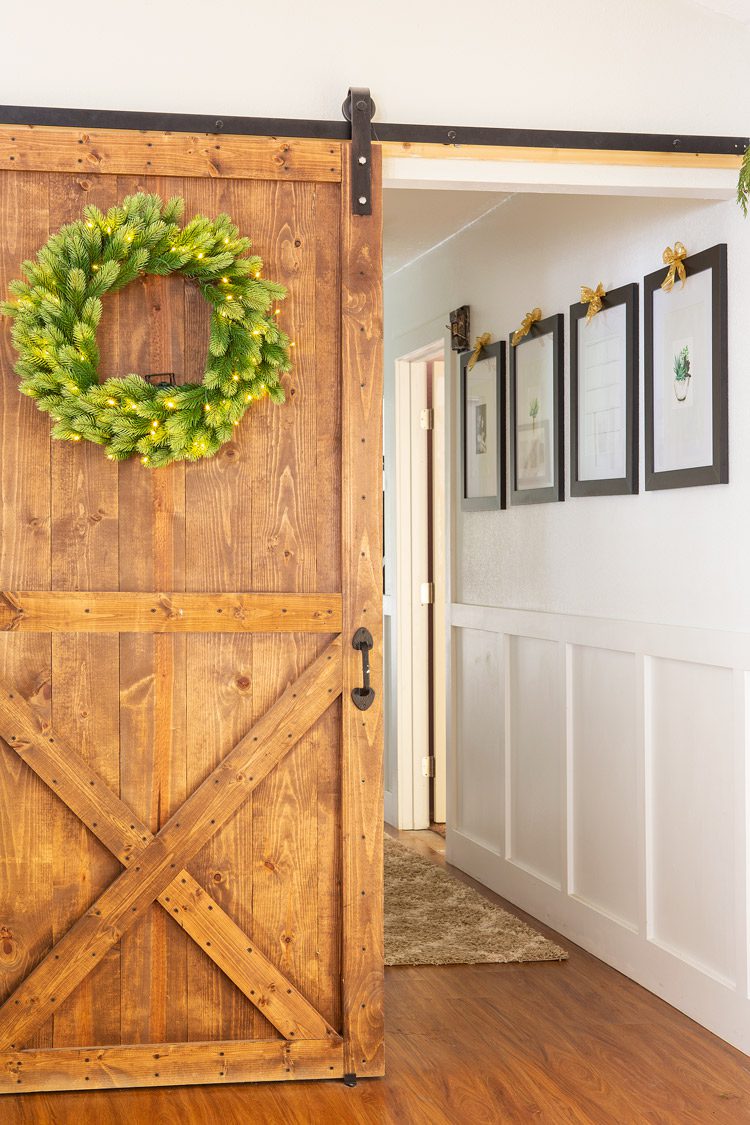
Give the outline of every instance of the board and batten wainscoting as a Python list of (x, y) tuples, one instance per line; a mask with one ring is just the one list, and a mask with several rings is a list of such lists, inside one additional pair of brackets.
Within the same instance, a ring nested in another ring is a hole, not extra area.
[(750, 1052), (750, 995), (748, 987), (748, 816), (750, 797), (748, 758), (748, 690), (750, 671), (750, 634), (455, 603), (450, 608), (452, 698), (447, 855), (450, 862), (638, 982), (743, 1051)]

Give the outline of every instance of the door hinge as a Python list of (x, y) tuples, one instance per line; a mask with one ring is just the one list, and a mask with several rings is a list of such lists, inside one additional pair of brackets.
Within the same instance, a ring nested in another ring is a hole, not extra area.
[(435, 778), (435, 759), (431, 756), (426, 756), (422, 758), (422, 773), (425, 778)]
[(371, 192), (372, 186), (371, 163), (372, 120), (375, 110), (375, 106), (370, 94), (369, 88), (350, 88), (342, 107), (343, 115), (351, 124), (351, 196), (352, 214), (360, 216), (368, 216), (372, 214), (372, 205)]
[(420, 605), (430, 605), (434, 604), (434, 582), (425, 582), (420, 584)]
[(426, 408), (420, 411), (420, 425), (423, 430), (428, 431), (432, 431), (434, 428), (434, 412), (433, 408)]

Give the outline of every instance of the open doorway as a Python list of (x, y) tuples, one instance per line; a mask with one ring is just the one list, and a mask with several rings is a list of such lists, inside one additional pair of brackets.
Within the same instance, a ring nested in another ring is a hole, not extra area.
[(392, 805), (390, 822), (402, 828), (421, 829), (436, 825), (439, 831), (445, 832), (446, 802), (446, 536), (445, 350), (441, 338), (395, 360), (396, 425), (394, 459), (396, 535), (393, 583), (396, 605), (395, 671), (392, 684), (397, 704), (391, 727), (395, 740), (395, 770), (386, 771), (386, 791)]

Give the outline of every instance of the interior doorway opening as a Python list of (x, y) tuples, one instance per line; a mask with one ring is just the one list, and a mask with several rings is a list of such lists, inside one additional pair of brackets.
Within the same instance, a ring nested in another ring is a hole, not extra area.
[(446, 514), (445, 345), (440, 338), (396, 360), (396, 426), (394, 464), (396, 528), (395, 561), (393, 584), (397, 609), (391, 616), (396, 629), (395, 647), (396, 659), (392, 685), (397, 707), (390, 730), (395, 742), (394, 769), (386, 772), (386, 819), (399, 828), (422, 829), (435, 825), (444, 832), (446, 817)]

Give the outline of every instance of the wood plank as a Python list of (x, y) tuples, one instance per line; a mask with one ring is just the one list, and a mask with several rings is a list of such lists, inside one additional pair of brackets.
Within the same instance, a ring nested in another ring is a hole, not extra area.
[[(52, 802), (41, 783), (11, 755), (0, 754), (0, 928), (3, 934), (0, 956), (0, 998), (4, 998), (41, 958), (52, 942), (53, 860)], [(11, 345), (11, 322), (0, 317), (0, 446), (3, 455), (0, 467), (0, 577), (3, 585), (48, 587), (51, 561), (50, 511), (49, 423), (30, 399), (19, 394), (13, 368), (17, 357)], [(48, 184), (44, 175), (26, 173), (0, 177), (0, 225), (4, 234), (0, 259), (0, 292), (6, 295), (10, 281), (19, 276), (20, 264), (49, 238)], [(0, 673), (15, 683), (43, 722), (49, 722), (51, 646), (49, 637), (14, 638), (0, 635)], [(34, 1038), (35, 1046), (53, 1046), (51, 1021)]]
[(658, 152), (615, 150), (593, 150), (560, 148), (477, 145), (456, 145), (408, 142), (384, 142), (379, 145), (383, 159), (400, 158), (443, 160), (476, 160), (481, 161), (630, 166), (739, 170), (742, 155), (679, 152)]
[(184, 927), (196, 943), (278, 1031), (288, 1040), (340, 1038), (319, 1012), (305, 998), (288, 974), (283, 973), (265, 956), (261, 950), (197, 882), (183, 874), (171, 883), (159, 900), (178, 923)]
[(82, 174), (186, 176), (212, 179), (226, 177), (266, 181), (290, 180), (337, 181), (341, 179), (341, 143), (336, 142), (282, 138), (152, 131), (95, 129), (0, 124), (0, 168), (29, 171), (64, 172)]
[[(253, 476), (250, 455), (252, 419), (259, 412), (278, 410), (266, 403), (255, 403), (232, 437), (211, 460), (186, 466), (186, 573), (189, 589), (202, 597), (210, 591), (258, 590), (253, 577), (252, 530), (256, 498), (267, 486), (265, 475)], [(187, 764), (188, 787), (193, 789), (211, 772), (257, 717), (253, 707), (254, 662), (252, 634), (230, 636), (192, 634), (186, 638), (192, 687), (187, 700), (187, 720), (191, 750)], [(197, 853), (189, 867), (199, 884), (207, 887), (226, 912), (258, 945), (252, 914), (253, 846), (250, 826), (255, 793), (238, 814)], [(187, 995), (189, 1040), (252, 1038), (256, 1012), (211, 962), (192, 947), (188, 951)], [(209, 214), (226, 211), (240, 228), (253, 236), (254, 250), (263, 258), (266, 275), (274, 277), (275, 263), (268, 261), (269, 248), (260, 205), (272, 187), (256, 181), (251, 190), (242, 180), (210, 181), (203, 179), (188, 182), (185, 200), (189, 211)], [(202, 378), (207, 327), (204, 321), (206, 303), (197, 288), (185, 288), (186, 361), (188, 377), (195, 382)], [(263, 1016), (257, 1015), (264, 1028), (260, 1038), (272, 1038), (278, 1029)]]
[[(157, 832), (187, 795), (186, 763), (188, 752), (185, 718), (187, 682), (186, 639), (180, 635), (123, 633), (120, 637), (121, 794), (152, 832)], [(121, 591), (153, 593), (156, 589), (179, 592), (184, 589), (185, 519), (184, 464), (178, 463), (148, 474), (136, 460), (119, 465), (120, 529), (137, 528), (136, 549), (121, 549), (119, 584)], [(185, 994), (187, 941), (155, 905), (122, 942), (123, 977), (128, 983), (123, 997), (122, 1040), (127, 1043), (151, 1042), (167, 1039), (182, 1041), (187, 1037), (187, 1007)], [(182, 382), (182, 360), (186, 347), (183, 311), (184, 279), (174, 276), (139, 278), (118, 294), (120, 329), (118, 348), (119, 374), (173, 371)], [(185, 194), (185, 179), (120, 175), (116, 180), (119, 199), (139, 191), (157, 192), (163, 198)]]
[[(158, 899), (166, 912), (241, 990), (253, 1004), (263, 1009), (266, 1018), (287, 1038), (320, 1038), (333, 1033), (326, 1022), (244, 933), (187, 871), (181, 870)], [(88, 831), (125, 864), (143, 852), (154, 838), (146, 826), (112, 791), (111, 787), (52, 727), (40, 730), (29, 707), (7, 688), (0, 690), (0, 733), (19, 757), (46, 783)], [(75, 851), (71, 861), (81, 858)]]
[[(379, 152), (373, 149), (373, 215), (368, 217), (352, 216), (348, 183), (349, 167), (345, 160), (342, 188), (342, 537), (343, 637), (345, 648), (342, 698), (343, 726), (342, 824), (343, 828), (343, 944), (342, 983), (346, 1072), (365, 1076), (383, 1074), (383, 857), (382, 834), (383, 783), (382, 666), (382, 306), (381, 251), (382, 226)], [(362, 683), (362, 660), (350, 641), (359, 627), (369, 628), (375, 642), (370, 657), (375, 700), (367, 711), (359, 711), (351, 701), (351, 691)]]
[[(315, 331), (313, 354), (317, 388), (326, 387), (326, 393), (315, 393), (316, 469), (315, 575), (313, 581), (315, 590), (341, 589), (341, 366), (340, 187), (320, 184), (316, 187), (315, 270), (315, 303), (312, 315)], [(334, 1027), (341, 1026), (341, 700), (322, 717), (311, 733), (316, 770), (317, 861), (315, 875), (317, 883), (317, 917), (318, 993), (316, 1005)]]
[(67, 633), (273, 633), (304, 632), (333, 634), (341, 631), (341, 594), (202, 593), (116, 592), (102, 590), (14, 591), (0, 590), (0, 630), (28, 633), (62, 632)]
[[(316, 398), (328, 394), (324, 381), (331, 373), (317, 375), (315, 300), (317, 284), (315, 254), (317, 186), (270, 183), (263, 202), (263, 223), (275, 276), (288, 287), (288, 297), (281, 306), (281, 324), (297, 343), (293, 367), (285, 380), (287, 399), (283, 410), (273, 411), (251, 449), (253, 473), (259, 479), (267, 472), (268, 487), (255, 496), (253, 530), (254, 585), (260, 589), (303, 592), (316, 589), (316, 535), (319, 519), (325, 520), (334, 503), (317, 476)], [(252, 812), (253, 856), (253, 933), (275, 963), (309, 996), (319, 998), (319, 967), (317, 933), (317, 723), (256, 791)], [(273, 635), (253, 639), (253, 664), (265, 670), (253, 683), (253, 703), (257, 713), (264, 711), (281, 689), (315, 659), (321, 647), (314, 637)], [(264, 1036), (262, 1024), (256, 1016), (254, 1036)], [(336, 306), (339, 294), (329, 290), (326, 300)], [(308, 480), (316, 480), (315, 488), (307, 487)]]
[(194, 1084), (288, 1081), (339, 1077), (343, 1074), (341, 1043), (325, 1039), (291, 1043), (281, 1040), (238, 1040), (180, 1043), (171, 1042), (121, 1047), (89, 1047), (13, 1052), (0, 1057), (0, 1094), (49, 1090), (85, 1090), (121, 1088), (140, 1086), (180, 1086)]
[[(51, 497), (52, 591), (42, 595), (63, 605), (70, 592), (95, 588), (106, 591), (117, 590), (119, 540), (117, 466), (103, 457), (101, 450), (91, 443), (50, 442)], [(52, 639), (52, 726), (69, 732), (70, 753), (79, 755), (116, 794), (119, 789), (119, 646), (116, 636), (98, 637), (59, 632)], [(71, 812), (58, 806), (54, 818), (54, 868), (53, 941), (61, 937), (120, 872), (119, 865)], [(54, 1018), (54, 1047), (72, 1046), (85, 1042), (106, 1045), (120, 1042), (120, 951), (114, 948)], [(49, 176), (49, 218), (52, 231), (80, 217), (84, 205), (93, 204), (105, 211), (117, 202), (115, 179), (108, 177)], [(102, 993), (110, 998), (107, 1004), (99, 1003)], [(0, 595), (0, 618), (4, 603)]]
[(167, 823), (157, 836), (58, 943), (12, 994), (0, 1010), (0, 1041), (5, 1047), (21, 1042), (68, 997), (105, 953), (135, 924), (172, 880), (174, 876), (242, 805), (245, 799), (337, 697), (341, 689), (341, 638), (337, 638), (299, 679), (293, 683)]

